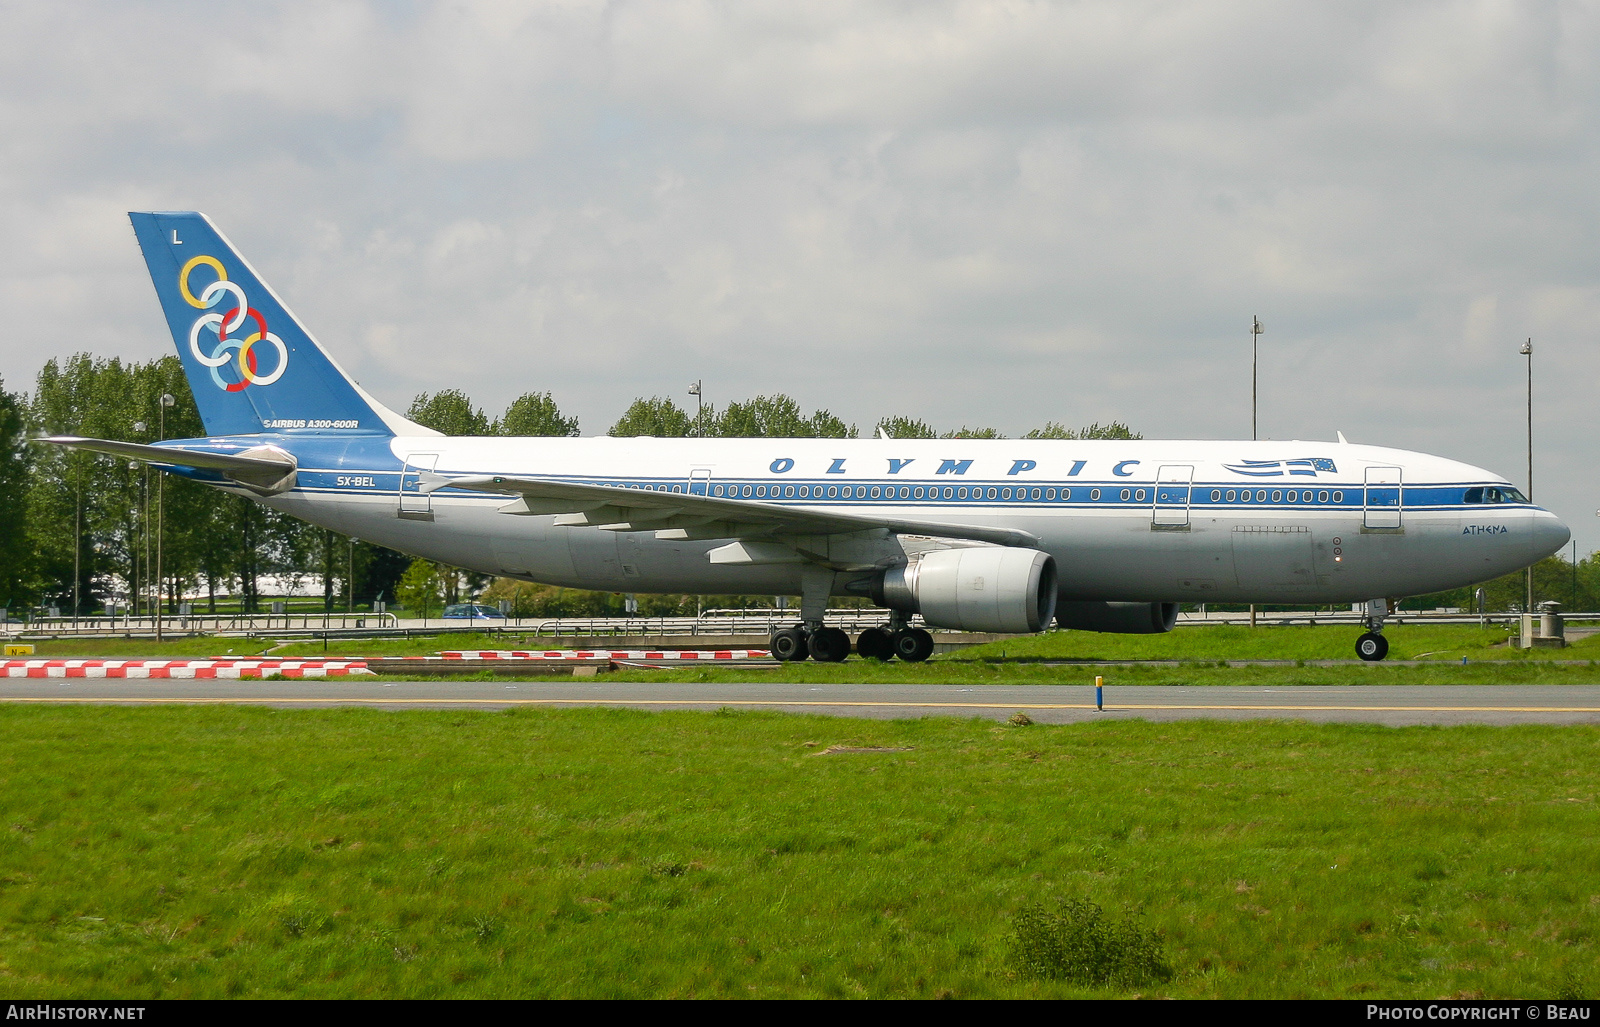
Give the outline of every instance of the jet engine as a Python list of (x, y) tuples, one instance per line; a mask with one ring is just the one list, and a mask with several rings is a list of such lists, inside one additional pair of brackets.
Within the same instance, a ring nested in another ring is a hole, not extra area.
[(911, 556), (906, 564), (886, 570), (867, 582), (876, 605), (910, 613), (920, 613), (929, 625), (963, 630), (1011, 633), (1036, 633), (1049, 625), (1055, 609), (1057, 578), (1053, 557), (1040, 550), (998, 547), (974, 547), (932, 551)]
[(1179, 604), (1170, 602), (1160, 603), (1082, 601), (1063, 601), (1057, 604), (1056, 621), (1061, 628), (1111, 633), (1142, 634), (1166, 633), (1175, 626)]

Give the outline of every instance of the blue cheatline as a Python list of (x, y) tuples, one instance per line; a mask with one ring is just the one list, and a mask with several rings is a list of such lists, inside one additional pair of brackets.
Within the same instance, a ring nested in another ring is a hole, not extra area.
[(408, 423), (365, 394), (338, 366), (207, 217), (197, 212), (132, 212), (130, 217), (206, 430), (211, 436), (278, 432), (311, 433), (320, 432), (393, 434)]

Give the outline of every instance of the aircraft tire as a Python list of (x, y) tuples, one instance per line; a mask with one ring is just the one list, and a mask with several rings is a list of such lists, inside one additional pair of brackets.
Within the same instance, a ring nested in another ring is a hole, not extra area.
[(820, 662), (843, 662), (847, 657), (851, 649), (850, 637), (839, 628), (824, 627), (813, 632), (809, 641), (812, 658)]
[(923, 662), (932, 655), (934, 646), (931, 634), (924, 629), (913, 628), (897, 632), (893, 637), (895, 655), (907, 662)]
[(1359, 637), (1356, 643), (1357, 655), (1364, 661), (1373, 662), (1383, 660), (1387, 655), (1389, 646), (1385, 636), (1371, 632), (1366, 632)]
[(781, 662), (797, 662), (806, 660), (810, 654), (809, 647), (805, 633), (800, 627), (781, 629), (773, 635), (771, 642), (771, 655)]
[(863, 658), (888, 662), (894, 658), (895, 648), (891, 635), (881, 628), (868, 628), (859, 635), (856, 644), (856, 651)]

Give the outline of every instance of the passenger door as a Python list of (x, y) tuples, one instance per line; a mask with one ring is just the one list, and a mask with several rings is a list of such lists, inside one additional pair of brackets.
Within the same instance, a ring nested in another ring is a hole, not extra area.
[(1193, 465), (1161, 465), (1154, 491), (1154, 502), (1152, 514), (1152, 529), (1186, 531), (1190, 525), (1190, 498), (1192, 487)]
[(1363, 531), (1394, 532), (1403, 531), (1402, 491), (1402, 472), (1400, 467), (1370, 467), (1366, 469)]
[(436, 453), (416, 453), (408, 456), (402, 470), (399, 487), (397, 515), (401, 518), (420, 520), (433, 520), (431, 505), (431, 493), (424, 493), (419, 490), (421, 473), (434, 470), (438, 457)]

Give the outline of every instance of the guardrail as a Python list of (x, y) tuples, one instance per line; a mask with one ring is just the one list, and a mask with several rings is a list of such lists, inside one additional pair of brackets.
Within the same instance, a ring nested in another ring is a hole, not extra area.
[[(800, 623), (800, 611), (776, 609), (733, 613), (716, 612), (695, 617), (565, 618), (541, 620), (532, 627), (540, 635), (586, 637), (637, 635), (769, 634), (773, 631)], [(828, 625), (852, 631), (882, 626), (888, 621), (889, 611), (885, 609), (856, 609), (828, 610), (824, 620)], [(911, 624), (924, 626), (920, 616), (912, 616)]]
[[(395, 613), (327, 613), (326, 614), (291, 613), (162, 615), (159, 619), (163, 633), (258, 633), (278, 630), (293, 631), (338, 631), (364, 628), (391, 629), (400, 625)], [(156, 630), (156, 616), (109, 615), (69, 617), (38, 617), (24, 623), (9, 623), (4, 627), (13, 633), (88, 634), (153, 634)]]
[[(311, 636), (394, 635), (402, 636), (473, 633), (552, 637), (588, 637), (730, 635), (764, 635), (799, 622), (798, 609), (710, 610), (699, 616), (669, 617), (498, 618), (486, 619), (399, 618), (395, 613), (285, 614), (165, 616), (161, 618), (163, 633)], [(0, 633), (12, 635), (154, 635), (155, 618), (120, 616), (38, 618), (26, 623), (10, 622), (0, 626)], [(1515, 628), (1522, 614), (1425, 611), (1394, 614), (1386, 618), (1387, 624), (1500, 624)], [(1256, 611), (1256, 623), (1263, 626), (1308, 625), (1360, 625), (1365, 615), (1344, 611)], [(829, 625), (854, 632), (886, 624), (890, 614), (886, 609), (829, 609), (825, 619)], [(1249, 624), (1249, 612), (1180, 612), (1178, 625), (1199, 627)], [(1600, 622), (1600, 612), (1562, 613), (1562, 620), (1570, 627), (1580, 627), (1583, 621)], [(912, 625), (928, 627), (919, 616), (911, 617)]]

